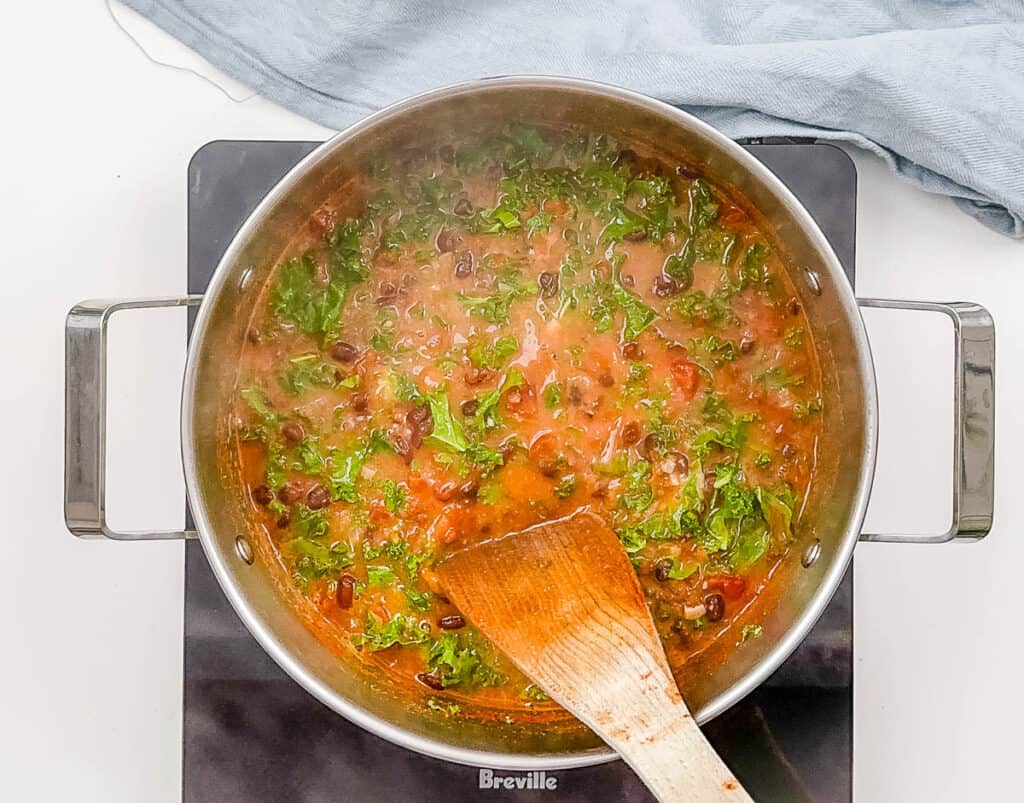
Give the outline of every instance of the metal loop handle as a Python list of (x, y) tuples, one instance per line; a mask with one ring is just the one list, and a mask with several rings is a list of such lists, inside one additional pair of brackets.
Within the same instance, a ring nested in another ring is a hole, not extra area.
[(123, 300), (105, 299), (83, 301), (70, 310), (66, 323), (66, 375), (64, 512), (66, 525), (71, 532), (80, 537), (104, 537), (117, 540), (157, 540), (195, 538), (195, 531), (184, 530), (119, 532), (110, 528), (106, 521), (105, 488), (106, 444), (106, 361), (107, 322), (114, 312), (129, 309), (194, 306), (201, 302), (202, 296)]
[(938, 543), (953, 540), (976, 541), (986, 536), (992, 527), (994, 502), (995, 396), (995, 326), (986, 308), (971, 302), (925, 302), (882, 299), (858, 299), (861, 307), (938, 312), (949, 317), (953, 323), (955, 338), (952, 520), (950, 528), (944, 533), (916, 536), (896, 534), (861, 534), (860, 540), (909, 543)]

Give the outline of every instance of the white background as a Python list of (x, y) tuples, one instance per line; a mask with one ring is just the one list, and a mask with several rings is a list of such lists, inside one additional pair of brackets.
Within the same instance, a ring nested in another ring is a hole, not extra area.
[[(238, 104), (195, 75), (152, 65), (112, 21), (100, 0), (82, 3), (16, 3), (7, 8), (0, 51), (6, 113), (2, 127), (2, 349), (0, 496), (3, 520), (0, 597), (0, 798), (15, 801), (180, 801), (182, 601), (182, 545), (78, 542), (62, 522), (63, 319), (69, 307), (83, 297), (181, 294), (185, 286), (186, 165), (196, 148), (216, 138), (321, 139), (331, 133), (255, 97)], [(982, 302), (993, 312), (999, 331), (997, 493), (996, 527), (981, 545), (908, 546), (862, 545), (856, 553), (855, 795), (858, 801), (951, 801), (1013, 798), (1020, 761), (1024, 640), (1020, 597), (1024, 544), (1018, 526), (1024, 516), (1019, 457), (1022, 441), (1024, 244), (998, 236), (965, 216), (946, 199), (926, 195), (894, 179), (875, 159), (854, 153), (859, 173), (858, 292), (862, 295)], [(883, 425), (881, 459), (869, 523), (877, 529), (944, 527), (949, 510), (951, 336), (945, 323), (922, 315), (876, 312), (867, 318), (878, 360)], [(183, 313), (129, 314), (112, 326), (110, 473), (112, 520), (122, 526), (181, 527), (183, 494), (176, 440), (176, 412), (184, 327)], [(114, 12), (155, 57), (203, 71), (241, 98), (250, 94), (144, 21), (118, 6)]]

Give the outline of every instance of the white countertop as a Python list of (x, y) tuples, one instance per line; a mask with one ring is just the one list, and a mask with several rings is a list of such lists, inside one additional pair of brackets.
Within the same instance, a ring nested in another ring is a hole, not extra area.
[[(0, 296), (3, 302), (6, 376), (0, 390), (5, 455), (0, 466), (5, 531), (0, 623), (6, 648), (0, 667), (0, 796), (11, 801), (180, 801), (183, 546), (179, 543), (125, 544), (77, 541), (62, 520), (64, 315), (74, 302), (88, 297), (170, 295), (185, 291), (186, 166), (195, 149), (218, 138), (322, 139), (330, 132), (255, 97), (238, 104), (196, 76), (152, 64), (114, 24), (99, 0), (90, 3), (20, 4), (8, 14), (0, 56), (8, 111), (3, 125), (5, 254)], [(990, 309), (998, 326), (996, 521), (992, 533), (982, 544), (927, 546), (862, 545), (856, 552), (855, 629), (855, 796), (858, 801), (953, 801), (1009, 798), (1019, 761), (1024, 704), (1020, 689), (1024, 648), (1020, 578), (1024, 555), (1024, 497), (1018, 453), (1024, 434), (1024, 314), (1024, 246), (984, 229), (941, 197), (929, 196), (893, 178), (876, 159), (854, 152), (860, 180), (857, 278), (859, 295), (980, 302)], [(949, 516), (952, 340), (947, 322), (918, 314), (874, 312), (867, 318), (878, 363), (882, 425), (880, 464), (868, 524), (873, 528), (944, 528)], [(110, 507), (113, 524), (153, 528), (182, 526), (183, 492), (176, 435), (184, 318), (181, 312), (127, 313), (112, 325), (110, 408)], [(241, 98), (251, 94), (120, 6), (115, 13), (157, 59), (196, 67)]]

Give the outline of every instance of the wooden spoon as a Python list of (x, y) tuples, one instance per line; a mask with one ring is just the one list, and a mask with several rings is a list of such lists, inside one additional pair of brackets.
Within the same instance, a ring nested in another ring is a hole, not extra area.
[(623, 758), (660, 801), (750, 801), (749, 797), (704, 737), (678, 691), (636, 575), (617, 537), (597, 515), (584, 511), (564, 519), (546, 523), (473, 546), (452, 555), (435, 568), (448, 596), (463, 614), (547, 694), (593, 730)]

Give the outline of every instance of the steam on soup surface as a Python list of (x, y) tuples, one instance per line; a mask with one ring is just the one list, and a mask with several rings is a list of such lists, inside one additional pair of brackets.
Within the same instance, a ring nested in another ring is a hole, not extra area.
[(732, 645), (760, 633), (745, 612), (783, 559), (811, 480), (821, 407), (816, 362), (805, 319), (777, 254), (746, 203), (682, 167), (641, 157), (600, 136), (518, 128), (413, 154), (367, 169), (355, 190), (362, 201), (359, 217), (343, 217), (325, 203), (275, 270), (253, 319), (241, 361), (235, 428), (243, 476), (272, 556), (315, 632), (344, 656), (359, 655), (450, 716), (468, 702), (507, 713), (553, 706), (446, 599), (430, 568), (450, 551), (586, 507), (608, 520), (637, 569), (671, 664), (686, 691), (685, 665), (718, 641)]

